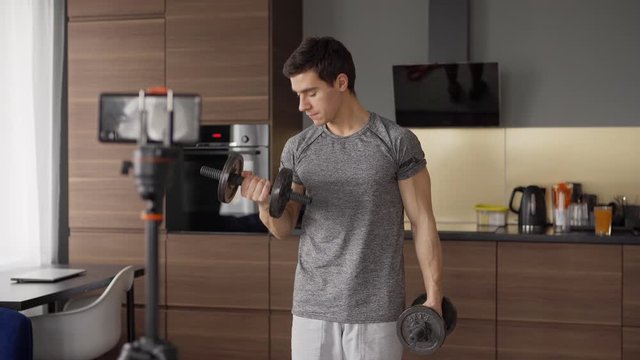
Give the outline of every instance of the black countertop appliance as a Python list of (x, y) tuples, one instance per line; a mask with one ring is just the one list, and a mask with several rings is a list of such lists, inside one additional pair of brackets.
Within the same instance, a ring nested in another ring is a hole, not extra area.
[[(512, 192), (509, 203), (509, 206), (512, 211), (518, 214), (518, 227), (520, 232), (525, 233), (542, 233), (545, 231), (546, 223), (546, 211), (545, 188), (531, 185), (524, 187), (520, 186), (515, 188)], [(514, 198), (517, 192), (522, 193), (522, 195), (518, 209), (514, 208)]]

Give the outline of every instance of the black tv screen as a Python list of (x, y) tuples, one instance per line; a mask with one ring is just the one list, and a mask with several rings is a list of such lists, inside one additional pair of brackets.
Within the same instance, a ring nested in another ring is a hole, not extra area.
[(401, 65), (393, 66), (394, 96), (396, 121), (399, 125), (407, 127), (483, 127), (500, 126), (500, 104), (499, 73), (498, 63), (449, 63), (445, 64)]

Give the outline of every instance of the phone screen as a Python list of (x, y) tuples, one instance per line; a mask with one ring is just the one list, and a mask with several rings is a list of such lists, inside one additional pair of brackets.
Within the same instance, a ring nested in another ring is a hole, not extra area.
[[(126, 143), (135, 142), (140, 138), (141, 125), (138, 94), (101, 94), (100, 99), (99, 126), (99, 141), (106, 142)], [(195, 144), (199, 138), (199, 126), (201, 110), (201, 97), (196, 95), (173, 94), (174, 106), (173, 144)], [(162, 142), (168, 129), (167, 99), (165, 95), (145, 95), (146, 121), (147, 125), (145, 130), (149, 142)]]

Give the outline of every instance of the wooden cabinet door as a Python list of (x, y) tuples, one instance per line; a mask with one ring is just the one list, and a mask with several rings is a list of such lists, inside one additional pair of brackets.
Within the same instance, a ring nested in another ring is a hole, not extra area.
[(634, 327), (623, 327), (623, 332), (622, 334), (623, 338), (622, 353), (623, 353), (622, 360), (631, 360), (640, 359), (640, 328)]
[(563, 244), (525, 243), (505, 243), (498, 243), (498, 320), (532, 321), (581, 324), (621, 325), (622, 257), (620, 245)]
[[(498, 321), (497, 342), (497, 360), (504, 360), (586, 360), (590, 359), (609, 360), (619, 360), (621, 356), (621, 328), (617, 326), (571, 324), (511, 321)], [(592, 311), (599, 311), (595, 307)]]
[(623, 325), (640, 327), (640, 246), (634, 245), (624, 245), (623, 250)]
[(269, 280), (268, 255), (268, 234), (254, 235), (207, 235), (185, 234), (169, 234), (167, 242), (167, 303), (172, 306), (191, 306), (217, 308), (246, 309), (268, 309), (268, 284)]
[[(452, 300), (456, 307), (459, 317), (473, 319), (495, 319), (496, 261), (496, 243), (492, 241), (442, 241), (443, 255), (443, 276), (444, 294)], [(424, 283), (415, 251), (415, 242), (406, 240), (404, 249), (407, 305), (410, 305), (417, 296), (425, 292)]]
[(275, 360), (291, 360), (291, 338), (292, 316), (290, 311), (270, 311), (270, 359)]
[(148, 16), (164, 16), (164, 0), (139, 0), (135, 1), (127, 0), (113, 0), (109, 1), (97, 0), (67, 0), (67, 12), (71, 21), (84, 18), (126, 18)]
[(248, 360), (269, 360), (269, 346), (268, 342), (269, 326), (269, 316), (267, 311), (230, 311), (186, 310), (170, 309), (167, 314), (167, 330), (168, 340), (178, 348), (178, 358), (182, 360), (219, 359)]
[(270, 242), (270, 308), (273, 310), (291, 310), (295, 273), (298, 257), (299, 236), (290, 236), (289, 238), (281, 240), (271, 237)]
[(123, 160), (132, 158), (134, 145), (112, 144), (101, 144), (97, 141), (99, 94), (105, 92), (136, 92), (141, 88), (164, 84), (164, 19), (146, 19), (142, 20), (76, 22), (68, 23), (69, 99), (69, 220), (70, 228), (99, 228), (144, 229), (139, 214), (145, 207), (137, 192), (133, 177), (121, 176), (120, 169)]
[(201, 94), (203, 102), (202, 123), (268, 122), (269, 116), (269, 0), (168, 0), (166, 5), (167, 37), (166, 49), (167, 71), (167, 85), (177, 92), (187, 92)]
[[(77, 264), (120, 264), (124, 266), (135, 264), (145, 265), (145, 234), (141, 232), (123, 232), (91, 230), (72, 230), (69, 239), (69, 262)], [(159, 301), (161, 305), (166, 303), (165, 290), (165, 248), (166, 244), (165, 235), (161, 233), (159, 240)], [(145, 289), (147, 277), (143, 276), (134, 279), (134, 295), (136, 304), (144, 304), (146, 293)]]

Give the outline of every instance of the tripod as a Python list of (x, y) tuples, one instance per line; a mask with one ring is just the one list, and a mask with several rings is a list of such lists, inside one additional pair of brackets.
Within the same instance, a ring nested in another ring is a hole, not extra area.
[(147, 335), (136, 341), (124, 345), (119, 356), (118, 360), (149, 360), (153, 359), (164, 360), (170, 360), (177, 359), (177, 349), (167, 341), (161, 339), (158, 334), (158, 308), (159, 288), (158, 243), (159, 227), (163, 220), (163, 200), (169, 176), (173, 170), (175, 161), (180, 158), (180, 148), (172, 144), (173, 128), (173, 93), (169, 89), (167, 96), (168, 127), (162, 144), (153, 144), (148, 142), (146, 131), (146, 112), (144, 108), (144, 91), (141, 90), (139, 96), (140, 119), (141, 127), (137, 148), (134, 152), (134, 162), (124, 162), (123, 172), (127, 173), (129, 168), (133, 165), (137, 190), (142, 199), (146, 201), (146, 209), (141, 216), (145, 222), (146, 252), (146, 295), (145, 324)]

